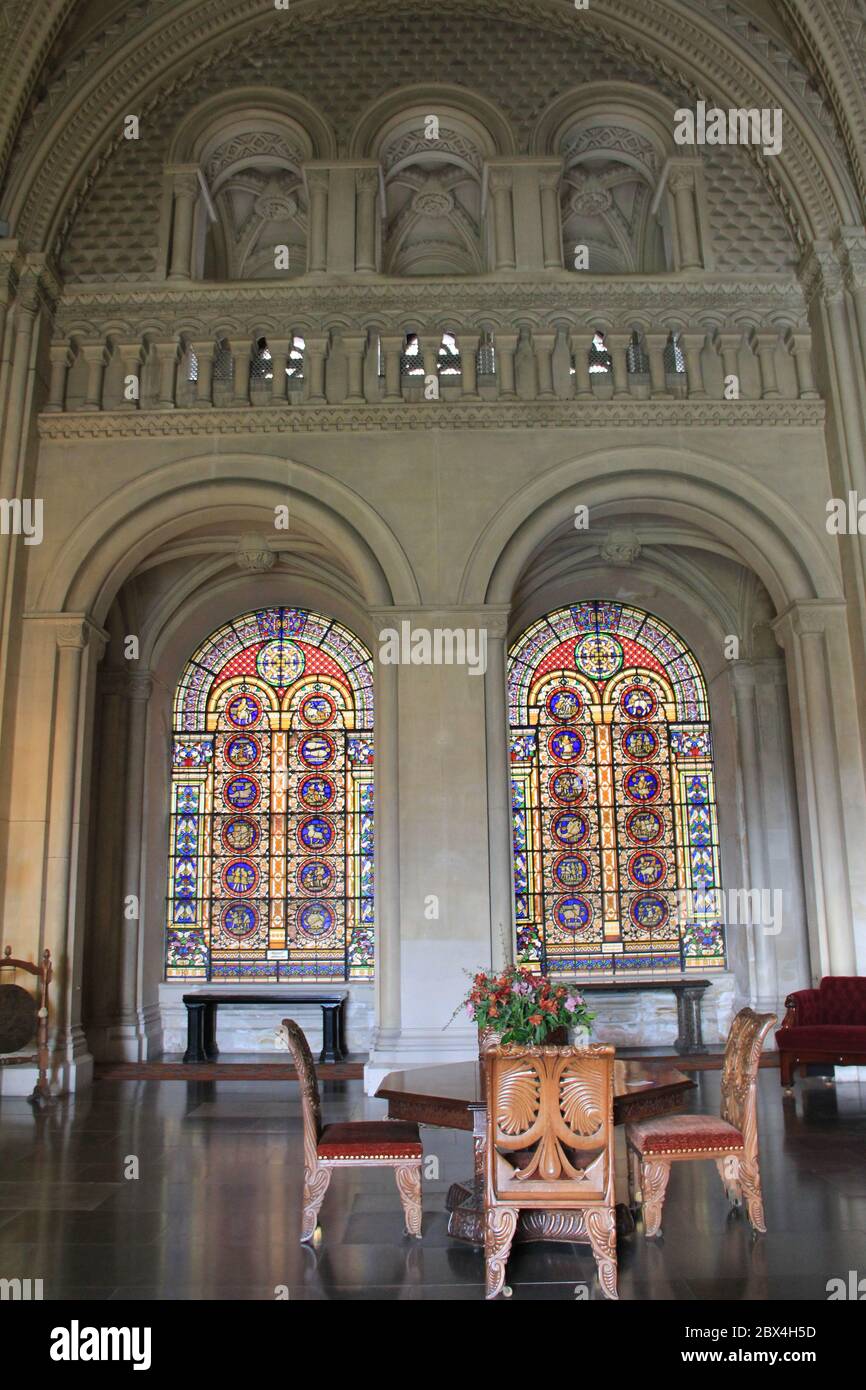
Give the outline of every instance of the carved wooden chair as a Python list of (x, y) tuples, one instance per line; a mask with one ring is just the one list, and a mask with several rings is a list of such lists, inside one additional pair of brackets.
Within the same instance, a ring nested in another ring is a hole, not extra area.
[(297, 1070), (301, 1094), (304, 1141), (304, 1199), (301, 1235), (301, 1243), (312, 1241), (316, 1230), (318, 1214), (330, 1183), (333, 1169), (343, 1167), (389, 1167), (394, 1169), (397, 1186), (405, 1217), (407, 1234), (420, 1239), (422, 1220), (421, 1177), (422, 1149), (418, 1127), (415, 1123), (385, 1120), (361, 1121), (322, 1125), (319, 1091), (313, 1059), (305, 1034), (292, 1019), (284, 1019), (282, 1025), (282, 1034)]
[(745, 1195), (749, 1219), (755, 1232), (765, 1232), (758, 1149), (756, 1080), (764, 1039), (777, 1020), (774, 1014), (758, 1014), (749, 1007), (742, 1009), (732, 1022), (725, 1048), (721, 1086), (721, 1117), (677, 1113), (626, 1126), (630, 1204), (634, 1207), (642, 1203), (646, 1237), (660, 1236), (662, 1213), (672, 1163), (682, 1161), (715, 1160), (731, 1205), (740, 1205)]
[[(7, 945), (0, 961), (0, 970), (21, 971), (34, 977), (35, 995), (31, 995), (16, 983), (7, 983), (5, 977), (0, 973), (0, 1054), (11, 1053), (11, 1056), (0, 1056), (0, 1066), (21, 1066), (36, 1063), (37, 1079), (29, 1100), (35, 1106), (52, 1101), (49, 1077), (48, 1027), (49, 1023), (49, 987), (54, 973), (49, 950), (45, 949), (39, 964), (12, 957), (11, 946)], [(20, 1050), (35, 1038), (36, 1052), (24, 1054)]]
[(575, 1241), (591, 1244), (604, 1294), (611, 1299), (618, 1298), (614, 1176), (613, 1074), (614, 1048), (606, 1046), (570, 1047), (508, 1045), (488, 1048), (483, 1055), (487, 1090), (487, 1122), (485, 1190), (485, 1236), (486, 1298), (493, 1299), (503, 1290), (506, 1266), (521, 1210), (561, 1211)]

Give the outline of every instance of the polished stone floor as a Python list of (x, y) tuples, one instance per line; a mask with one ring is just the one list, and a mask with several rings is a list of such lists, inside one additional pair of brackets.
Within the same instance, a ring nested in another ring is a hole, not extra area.
[[(424, 1184), (424, 1236), (420, 1242), (403, 1237), (399, 1202), (390, 1172), (336, 1173), (322, 1211), (322, 1239), (316, 1250), (299, 1246), (301, 1127), (297, 1086), (289, 1082), (102, 1082), (76, 1101), (63, 1101), (37, 1118), (24, 1100), (0, 1101), (0, 1278), (43, 1279), (45, 1299), (273, 1299), (278, 1286), (299, 1299), (480, 1299), (483, 1295), (483, 1257), (447, 1238), (443, 1198), (451, 1182), (471, 1174), (471, 1136), (441, 1129), (422, 1130), (430, 1173)], [(768, 1236), (753, 1242), (745, 1219), (729, 1213), (714, 1164), (684, 1163), (671, 1174), (662, 1241), (646, 1242), (640, 1231), (620, 1241), (620, 1295), (626, 1299), (825, 1300), (827, 1280), (866, 1272), (866, 1086), (798, 1080), (796, 1100), (783, 1103), (776, 1070), (760, 1073), (760, 1125)], [(514, 1299), (574, 1299), (581, 1284), (591, 1299), (600, 1297), (591, 1256), (581, 1247), (535, 1245), (515, 1251), (508, 1273)], [(383, 1103), (366, 1099), (359, 1081), (323, 1085), (324, 1120), (385, 1116)], [(718, 1112), (719, 1073), (698, 1073), (692, 1109)]]

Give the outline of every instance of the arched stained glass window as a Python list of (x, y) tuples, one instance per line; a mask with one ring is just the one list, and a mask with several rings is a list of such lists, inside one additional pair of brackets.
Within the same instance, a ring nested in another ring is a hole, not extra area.
[(193, 654), (178, 685), (174, 710), (171, 831), (166, 958), (166, 979), (264, 982), (349, 980), (371, 977), (373, 968), (373, 681), (371, 655), (343, 625), (303, 609), (278, 608), (250, 612), (221, 627)]
[(706, 685), (697, 662), (680, 638), (660, 620), (636, 608), (595, 600), (556, 610), (532, 624), (510, 649), (509, 702), (517, 939), (519, 958), (549, 973), (584, 979), (641, 972), (671, 974), (725, 967), (712, 746)]

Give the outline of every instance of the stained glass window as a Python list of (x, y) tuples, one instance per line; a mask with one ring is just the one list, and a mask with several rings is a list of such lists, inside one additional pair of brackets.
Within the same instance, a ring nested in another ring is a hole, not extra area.
[(373, 972), (373, 680), (371, 655), (343, 625), (303, 609), (280, 608), (250, 612), (221, 627), (194, 653), (180, 680), (175, 699), (171, 791), (171, 833), (166, 948), (166, 979), (267, 982), (367, 979)]
[(509, 702), (517, 939), (519, 958), (549, 973), (586, 979), (640, 972), (671, 974), (725, 967), (725, 955), (711, 733), (706, 685), (696, 661), (681, 639), (660, 620), (634, 607), (595, 600), (557, 610), (533, 623), (510, 649)]

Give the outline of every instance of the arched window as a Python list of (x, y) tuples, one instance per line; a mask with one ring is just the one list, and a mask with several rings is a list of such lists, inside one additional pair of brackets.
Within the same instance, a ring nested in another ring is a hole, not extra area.
[(332, 620), (304, 610), (281, 608), (249, 612), (220, 628), (193, 654), (180, 680), (175, 698), (166, 962), (166, 979), (266, 982), (362, 979), (373, 974), (373, 680), (371, 655), (348, 629)]
[(517, 938), (519, 958), (549, 973), (584, 979), (644, 972), (671, 974), (725, 967), (712, 748), (706, 685), (696, 661), (681, 639), (657, 617), (615, 602), (593, 601), (557, 610), (533, 623), (510, 649), (509, 702)]

